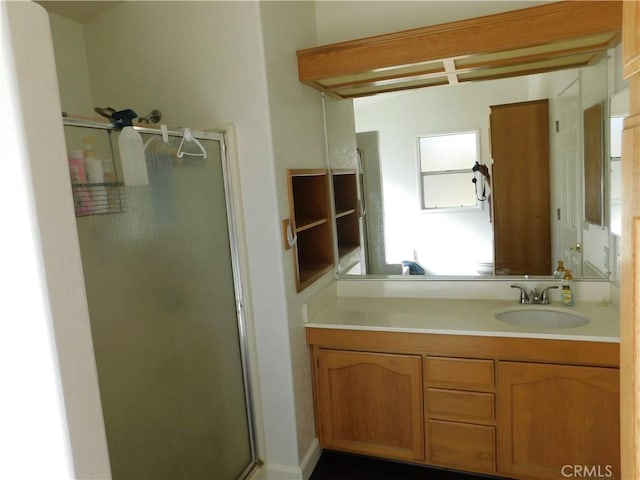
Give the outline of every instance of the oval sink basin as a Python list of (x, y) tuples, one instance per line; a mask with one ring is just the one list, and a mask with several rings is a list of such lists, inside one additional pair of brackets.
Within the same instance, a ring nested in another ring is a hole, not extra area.
[(496, 313), (495, 318), (500, 321), (513, 325), (543, 328), (569, 328), (587, 325), (591, 321), (586, 317), (570, 312), (544, 308), (532, 308), (522, 307), (501, 311)]

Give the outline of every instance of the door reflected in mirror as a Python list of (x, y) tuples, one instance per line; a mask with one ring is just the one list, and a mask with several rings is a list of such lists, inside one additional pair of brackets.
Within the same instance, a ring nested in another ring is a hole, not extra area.
[[(353, 100), (353, 125), (361, 158), (364, 189), (360, 194), (367, 205), (367, 217), (362, 219), (366, 265), (356, 265), (354, 271), (375, 275), (402, 275), (424, 270), (426, 277), (453, 276), (490, 278), (496, 274), (495, 229), (495, 187), (488, 184), (488, 201), (478, 201), (473, 208), (445, 209), (424, 209), (425, 184), (420, 159), (420, 138), (457, 132), (478, 132), (479, 164), (486, 166), (490, 178), (493, 163), (490, 138), (490, 106), (549, 99), (550, 109), (550, 183), (550, 259), (544, 275), (551, 275), (558, 260), (563, 260), (578, 278), (607, 278), (609, 274), (609, 235), (610, 215), (604, 214), (601, 226), (585, 222), (583, 181), (584, 169), (582, 126), (582, 110), (598, 102), (608, 103), (608, 79), (610, 57), (591, 67), (499, 80), (434, 87), (377, 95)], [(514, 196), (510, 206), (513, 218), (526, 210), (527, 203), (535, 201), (535, 192), (526, 188), (522, 195)], [(328, 125), (329, 167), (340, 168), (340, 162), (333, 158), (331, 152), (345, 152), (345, 146), (333, 144), (332, 128)], [(329, 120), (334, 118), (332, 108), (344, 110), (343, 100), (324, 98)], [(524, 236), (534, 236), (535, 219), (522, 214), (527, 221), (513, 229), (525, 229)], [(534, 258), (537, 254), (536, 247), (523, 243), (522, 250)], [(467, 188), (474, 195), (477, 186), (470, 177)], [(604, 211), (608, 213), (610, 198), (604, 196)], [(506, 274), (537, 275), (541, 273), (523, 271)], [(604, 170), (609, 171), (609, 157), (606, 153)], [(341, 273), (346, 273), (352, 266), (346, 266)], [(349, 123), (342, 119), (342, 128)]]
[(619, 284), (620, 276), (620, 262), (622, 227), (622, 173), (621, 169), (622, 157), (622, 134), (625, 119), (629, 114), (629, 89), (625, 88), (611, 96), (609, 106), (609, 159), (610, 163), (609, 196), (609, 212), (611, 236), (610, 243), (612, 261), (610, 278), (612, 282)]
[(612, 235), (621, 236), (622, 230), (621, 226), (622, 210), (622, 179), (621, 168), (622, 146), (622, 133), (624, 125), (624, 119), (628, 116), (629, 94), (628, 88), (626, 88), (611, 96), (610, 103), (609, 134), (610, 148), (610, 192), (609, 196), (610, 208), (610, 227)]

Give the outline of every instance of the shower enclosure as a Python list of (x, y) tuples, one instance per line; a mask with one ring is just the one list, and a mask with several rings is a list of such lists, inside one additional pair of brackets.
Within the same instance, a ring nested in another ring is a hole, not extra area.
[(246, 341), (233, 214), (223, 135), (204, 132), (193, 132), (195, 140), (181, 145), (184, 131), (161, 132), (151, 128), (136, 128), (143, 136), (149, 185), (129, 188), (121, 184), (121, 165), (115, 137), (119, 134), (108, 124), (64, 120), (68, 153), (90, 146), (103, 164), (104, 178), (98, 183), (72, 184), (76, 208), (77, 224), (113, 479), (197, 479), (234, 480), (245, 477), (257, 463), (251, 393), (248, 380)]

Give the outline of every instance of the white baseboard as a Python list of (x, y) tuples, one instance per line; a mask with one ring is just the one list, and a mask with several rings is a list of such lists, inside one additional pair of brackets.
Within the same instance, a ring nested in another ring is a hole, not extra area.
[(302, 460), (300, 467), (302, 474), (303, 480), (309, 480), (310, 477), (320, 457), (322, 450), (320, 447), (319, 442), (317, 438), (315, 438), (306, 453)]
[(302, 480), (302, 473), (299, 467), (293, 467), (285, 465), (270, 464), (266, 464), (262, 470), (263, 476), (258, 473), (257, 479), (262, 480)]
[(294, 467), (287, 465), (282, 465), (270, 463), (265, 463), (251, 478), (251, 480), (309, 480), (310, 477), (320, 457), (321, 451), (318, 440), (315, 438), (302, 460), (300, 466)]

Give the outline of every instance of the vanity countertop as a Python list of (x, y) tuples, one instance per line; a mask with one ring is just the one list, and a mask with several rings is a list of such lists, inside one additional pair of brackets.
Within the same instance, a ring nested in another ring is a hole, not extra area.
[[(594, 302), (578, 302), (575, 306), (567, 307), (557, 303), (550, 305), (521, 305), (511, 300), (485, 300), (408, 298), (334, 297), (305, 324), (306, 328), (322, 328), (458, 335), (493, 336), (604, 342), (619, 343), (619, 312), (614, 305)], [(571, 312), (588, 317), (591, 321), (587, 325), (567, 328), (537, 328), (513, 325), (497, 320), (493, 315), (502, 310), (521, 308), (550, 309), (565, 312)]]

